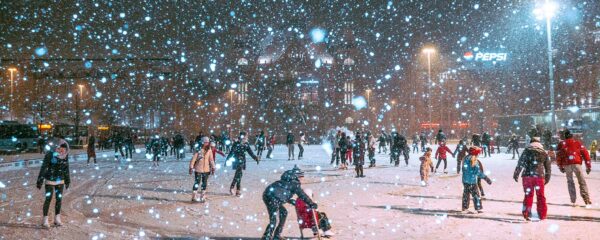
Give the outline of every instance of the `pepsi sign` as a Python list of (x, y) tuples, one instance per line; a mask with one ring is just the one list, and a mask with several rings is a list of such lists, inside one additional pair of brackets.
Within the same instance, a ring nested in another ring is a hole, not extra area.
[(485, 62), (492, 61), (497, 62), (502, 61), (506, 61), (507, 59), (508, 54), (506, 53), (490, 53), (478, 52), (474, 54), (472, 52), (468, 52), (464, 54), (464, 56), (465, 60), (470, 61), (472, 60)]

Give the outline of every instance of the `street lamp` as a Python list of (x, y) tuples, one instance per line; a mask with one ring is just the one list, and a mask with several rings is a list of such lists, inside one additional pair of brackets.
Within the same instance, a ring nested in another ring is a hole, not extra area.
[(84, 86), (83, 84), (79, 84), (78, 86), (79, 88), (80, 98), (82, 101), (83, 97), (83, 90)]
[(551, 27), (551, 19), (554, 15), (558, 7), (555, 3), (545, 0), (544, 4), (540, 7), (534, 10), (534, 13), (539, 20), (545, 19), (546, 21), (547, 45), (548, 63), (550, 91), (550, 99), (551, 117), (552, 119), (551, 124), (551, 128), (554, 135), (557, 130), (556, 119), (554, 89), (554, 81), (552, 48)]
[(369, 89), (366, 90), (367, 96), (367, 108), (369, 108), (370, 104), (370, 96), (371, 90)]
[(14, 79), (14, 72), (18, 70), (15, 68), (9, 68), (8, 70), (10, 73), (10, 107), (9, 105), (10, 111), (10, 120), (13, 120), (13, 95), (14, 89), (13, 85)]
[(431, 84), (432, 86), (431, 79), (431, 54), (435, 53), (435, 49), (431, 48), (432, 47), (428, 47), (423, 49), (423, 54), (424, 52), (427, 56), (428, 70), (428, 92), (427, 96), (428, 102), (428, 112), (429, 118), (430, 134), (434, 133), (433, 132), (432, 124), (432, 120), (431, 91)]

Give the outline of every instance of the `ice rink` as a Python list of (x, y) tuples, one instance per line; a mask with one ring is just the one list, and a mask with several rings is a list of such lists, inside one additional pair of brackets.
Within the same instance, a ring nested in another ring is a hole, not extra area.
[[(274, 159), (263, 159), (258, 165), (250, 159), (242, 181), (243, 193), (241, 198), (229, 196), (229, 185), (234, 174), (230, 167), (222, 166), (209, 180), (207, 203), (190, 203), (193, 177), (188, 174), (188, 161), (191, 154), (186, 152), (186, 161), (176, 161), (171, 156), (157, 168), (151, 168), (151, 163), (141, 152), (129, 163), (115, 162), (110, 155), (101, 158), (97, 167), (81, 162), (71, 162), (71, 186), (64, 195), (62, 214), (65, 225), (47, 230), (40, 227), (44, 192), (35, 187), (39, 166), (0, 172), (0, 238), (7, 239), (247, 239), (260, 239), (268, 220), (261, 195), (267, 184), (279, 179), (282, 171), (292, 168), (296, 164), (306, 172), (304, 189), (312, 189), (320, 211), (326, 212), (331, 220), (336, 239), (592, 239), (600, 232), (600, 176), (599, 165), (594, 163), (590, 175), (585, 175), (593, 204), (592, 208), (586, 209), (578, 195), (578, 207), (571, 207), (565, 177), (554, 164), (551, 181), (546, 187), (548, 207), (548, 219), (540, 222), (525, 222), (521, 215), (523, 192), (521, 182), (515, 183), (512, 177), (517, 160), (511, 160), (512, 155), (501, 153), (481, 160), (493, 181), (492, 186), (484, 184), (486, 198), (483, 202), (484, 213), (476, 214), (461, 213), (462, 184), (460, 176), (456, 174), (456, 159), (449, 156), (448, 173), (432, 175), (429, 187), (420, 187), (418, 153), (411, 154), (408, 168), (402, 160), (400, 167), (393, 167), (389, 162), (389, 154), (376, 154), (377, 168), (365, 168), (365, 178), (354, 178), (353, 165), (347, 170), (338, 170), (329, 165), (330, 157), (321, 145), (305, 146), (305, 160), (287, 161), (287, 147), (280, 145), (275, 148)], [(300, 234), (293, 206), (288, 205), (289, 214), (283, 236), (293, 239), (299, 238)], [(226, 160), (219, 155), (217, 162), (223, 166)], [(53, 206), (49, 214), (52, 224)], [(311, 235), (309, 230), (305, 230), (305, 235)]]

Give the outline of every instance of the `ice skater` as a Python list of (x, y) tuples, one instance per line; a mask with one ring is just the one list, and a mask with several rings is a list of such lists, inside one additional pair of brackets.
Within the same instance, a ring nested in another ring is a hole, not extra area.
[(433, 163), (431, 157), (432, 153), (432, 149), (428, 147), (425, 150), (425, 151), (424, 155), (419, 158), (420, 162), (421, 162), (420, 169), (421, 185), (424, 186), (428, 186), (429, 173), (432, 171), (433, 167)]
[(540, 142), (539, 137), (534, 137), (531, 142), (528, 148), (525, 149), (521, 155), (513, 175), (513, 179), (518, 182), (519, 175), (521, 175), (523, 188), (525, 195), (523, 202), (522, 213), (525, 220), (529, 221), (531, 217), (533, 198), (534, 193), (537, 197), (537, 210), (540, 220), (546, 219), (547, 211), (547, 206), (544, 191), (545, 185), (550, 181), (551, 173), (551, 162), (543, 146)]
[(306, 144), (306, 142), (305, 133), (301, 132), (300, 133), (300, 138), (297, 145), (299, 149), (298, 160), (301, 160), (303, 158), (304, 148), (304, 144)]
[(54, 225), (58, 226), (62, 226), (61, 215), (61, 208), (63, 196), (63, 190), (69, 188), (70, 184), (70, 175), (68, 158), (69, 150), (68, 144), (65, 140), (61, 139), (55, 144), (56, 148), (52, 151), (47, 152), (43, 160), (36, 183), (36, 186), (39, 190), (44, 184), (45, 192), (45, 200), (43, 206), (43, 217), (42, 226), (45, 228), (49, 228), (48, 215), (50, 204), (53, 197), (55, 198), (55, 212)]
[(462, 167), (461, 165), (463, 161), (467, 154), (468, 150), (464, 140), (460, 140), (454, 152), (453, 151), (453, 156), (456, 156), (457, 163), (456, 168), (457, 174), (461, 174), (460, 173)]
[(365, 151), (365, 142), (362, 138), (361, 134), (357, 131), (353, 145), (352, 149), (353, 147), (354, 162), (356, 174), (356, 178), (361, 178), (365, 177), (364, 173)]
[(473, 147), (469, 148), (469, 155), (464, 159), (462, 179), (463, 186), (462, 207), (462, 211), (465, 212), (469, 209), (470, 198), (473, 198), (474, 208), (479, 213), (483, 213), (482, 208), (483, 209), (478, 189), (477, 183), (478, 179), (484, 179), (487, 183), (491, 185), (492, 183), (491, 179), (485, 175), (479, 164), (478, 156), (481, 152), (481, 148), (477, 147)]
[(230, 189), (230, 194), (237, 196), (241, 196), (241, 181), (243, 172), (246, 168), (246, 158), (245, 154), (248, 153), (258, 164), (259, 160), (257, 156), (255, 156), (250, 146), (245, 132), (241, 132), (237, 141), (233, 145), (230, 152), (226, 158), (227, 160), (232, 162), (232, 166), (235, 171), (234, 177), (231, 184)]
[[(211, 148), (210, 141), (208, 137), (203, 137), (202, 141), (203, 144), (200, 150), (193, 155), (189, 165), (189, 174), (194, 174), (194, 182), (192, 196), (192, 202), (205, 202), (206, 198), (206, 194), (207, 182), (209, 175), (213, 174), (215, 170), (214, 152)], [(200, 184), (201, 192), (198, 198), (198, 189)]]
[(269, 218), (269, 222), (261, 239), (264, 240), (281, 239), (281, 235), (287, 216), (287, 211), (284, 205), (286, 203), (294, 204), (295, 202), (292, 198), (296, 195), (312, 209), (317, 209), (317, 204), (313, 202), (309, 196), (301, 189), (301, 184), (304, 174), (296, 165), (292, 170), (288, 170), (284, 172), (279, 180), (267, 186), (263, 193), (262, 198), (268, 212)]
[(435, 172), (437, 172), (437, 170), (439, 167), (441, 162), (443, 161), (444, 165), (443, 173), (447, 173), (447, 158), (446, 153), (451, 153), (453, 158), (455, 156), (453, 152), (446, 146), (445, 140), (441, 140), (440, 142), (439, 140), (439, 145), (436, 151), (435, 157), (437, 160), (437, 162), (434, 173)]
[(294, 147), (295, 137), (291, 131), (289, 131), (287, 136), (286, 139), (286, 144), (288, 148), (288, 161), (290, 160), (294, 160), (295, 155), (294, 152), (295, 145)]

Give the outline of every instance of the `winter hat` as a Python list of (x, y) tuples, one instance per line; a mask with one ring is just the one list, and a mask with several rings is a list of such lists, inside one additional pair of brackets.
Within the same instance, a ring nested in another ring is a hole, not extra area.
[(473, 146), (468, 149), (469, 155), (479, 155), (481, 152), (481, 148)]
[(540, 140), (540, 137), (533, 137), (530, 142), (538, 142), (539, 144)]
[(203, 143), (207, 143), (211, 141), (210, 140), (208, 137), (203, 137), (202, 140)]

